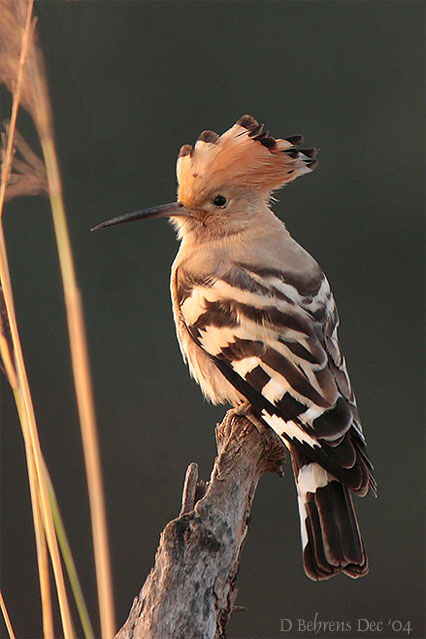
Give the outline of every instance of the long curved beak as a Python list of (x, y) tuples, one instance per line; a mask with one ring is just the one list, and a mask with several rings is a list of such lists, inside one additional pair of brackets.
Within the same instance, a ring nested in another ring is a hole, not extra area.
[(179, 202), (174, 202), (142, 210), (136, 211), (116, 217), (112, 218), (97, 225), (89, 230), (94, 231), (132, 221), (152, 218), (171, 217), (177, 216), (190, 217), (191, 213)]

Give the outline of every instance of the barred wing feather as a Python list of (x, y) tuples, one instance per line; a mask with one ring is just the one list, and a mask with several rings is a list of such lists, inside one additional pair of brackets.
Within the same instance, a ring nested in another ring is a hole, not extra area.
[(222, 278), (194, 282), (181, 268), (179, 274), (179, 300), (181, 315), (191, 339), (206, 353), (225, 377), (252, 405), (260, 417), (280, 435), (293, 454), (293, 462), (300, 467), (307, 460), (315, 460), (333, 476), (358, 493), (365, 494), (374, 484), (355, 401), (337, 337), (338, 315), (325, 275), (313, 280), (298, 281), (294, 274), (264, 269), (260, 271), (247, 265), (235, 264)]

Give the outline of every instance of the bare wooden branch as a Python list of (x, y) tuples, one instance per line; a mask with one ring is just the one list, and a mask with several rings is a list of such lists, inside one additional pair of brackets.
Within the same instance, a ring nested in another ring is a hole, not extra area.
[(186, 472), (183, 490), (181, 512), (180, 510), (179, 516), (187, 513), (194, 509), (195, 503), (204, 496), (206, 488), (206, 483), (202, 480), (199, 479), (198, 470), (198, 465), (193, 461), (188, 467)]
[(198, 478), (198, 468), (196, 464), (188, 466), (183, 493), (181, 515), (167, 524), (161, 536), (154, 565), (139, 595), (135, 598), (128, 619), (115, 639), (219, 639), (225, 637), (226, 626), (230, 618), (237, 593), (235, 584), (239, 566), (239, 558), (247, 534), (252, 503), (259, 478), (263, 472), (276, 472), (281, 475), (285, 456), (284, 447), (274, 432), (235, 410), (230, 410), (216, 430), (218, 453), (207, 490), (203, 495), (203, 485)]

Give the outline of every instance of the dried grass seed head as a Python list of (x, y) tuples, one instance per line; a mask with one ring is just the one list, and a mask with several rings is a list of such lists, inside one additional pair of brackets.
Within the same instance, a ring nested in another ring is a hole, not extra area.
[[(49, 100), (44, 60), (37, 42), (35, 31), (35, 21), (34, 19), (29, 34), (28, 47), (22, 81), (20, 103), (31, 114), (40, 136), (51, 133), (51, 110)], [(0, 0), (0, 82), (4, 84), (10, 92), (14, 92), (20, 61), (28, 4), (27, 0)]]
[[(30, 147), (18, 130), (15, 128), (14, 139), (13, 156), (12, 160), (11, 171), (7, 184), (5, 197), (6, 201), (18, 196), (42, 195), (48, 195), (48, 185), (45, 167), (44, 163)], [(5, 155), (5, 149), (6, 137), (8, 134), (9, 124), (7, 121), (3, 123), (4, 129), (1, 134), (1, 158), (2, 162)]]

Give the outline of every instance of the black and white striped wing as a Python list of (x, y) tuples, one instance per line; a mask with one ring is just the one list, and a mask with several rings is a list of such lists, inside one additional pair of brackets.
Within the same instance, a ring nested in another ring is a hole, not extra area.
[(248, 265), (235, 264), (223, 278), (195, 282), (180, 268), (178, 274), (178, 290), (185, 292), (179, 301), (182, 319), (191, 338), (210, 358), (225, 377), (251, 404), (259, 416), (280, 435), (291, 450), (295, 465), (317, 462), (328, 472), (352, 490), (362, 495), (375, 486), (352, 390), (337, 338), (338, 316), (327, 280), (323, 275), (301, 280), (293, 274), (269, 269), (256, 270)]

